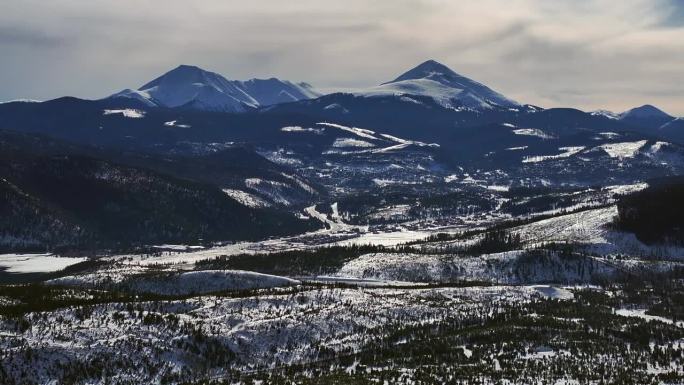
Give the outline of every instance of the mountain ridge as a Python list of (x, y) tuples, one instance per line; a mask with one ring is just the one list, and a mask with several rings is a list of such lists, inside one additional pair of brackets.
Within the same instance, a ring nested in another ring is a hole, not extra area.
[(151, 107), (166, 107), (170, 108), (183, 107), (211, 111), (234, 112), (242, 112), (264, 106), (318, 97), (320, 94), (307, 83), (294, 83), (272, 77), (268, 79), (230, 80), (215, 72), (208, 71), (196, 66), (183, 64), (146, 83), (138, 89), (125, 89), (109, 96), (108, 98), (129, 98), (139, 100)]

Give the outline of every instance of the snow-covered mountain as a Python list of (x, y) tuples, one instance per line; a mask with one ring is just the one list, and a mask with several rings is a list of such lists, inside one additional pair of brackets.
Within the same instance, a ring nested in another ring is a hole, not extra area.
[(480, 110), (486, 110), (496, 108), (511, 108), (521, 106), (516, 102), (507, 98), (484, 85), (456, 73), (446, 66), (433, 60), (429, 60), (397, 77), (395, 80), (377, 86), (356, 92), (356, 94), (366, 96), (409, 95), (417, 95), (430, 97), (443, 106), (450, 108), (457, 108), (462, 107)]
[(294, 83), (274, 78), (266, 79), (253, 79), (245, 81), (229, 80), (219, 74), (204, 70), (196, 66), (182, 65), (176, 68), (155, 79), (136, 90), (127, 89), (110, 96), (110, 98), (131, 98), (141, 101), (149, 106), (170, 107), (187, 107), (201, 110), (235, 112), (240, 112), (250, 108), (313, 98), (320, 96), (308, 83)]

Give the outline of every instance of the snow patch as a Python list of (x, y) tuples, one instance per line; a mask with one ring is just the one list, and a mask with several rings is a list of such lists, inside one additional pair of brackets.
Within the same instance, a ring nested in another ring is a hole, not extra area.
[(103, 111), (103, 115), (109, 115), (120, 114), (124, 117), (129, 118), (143, 118), (145, 115), (145, 111), (134, 109), (106, 109)]
[(556, 287), (552, 286), (542, 285), (536, 285), (531, 287), (539, 292), (543, 296), (547, 298), (566, 300), (574, 298), (574, 294), (566, 289)]
[(524, 136), (530, 136), (537, 137), (543, 139), (554, 139), (554, 137), (545, 133), (545, 132), (539, 129), (527, 128), (523, 128), (519, 129), (516, 129), (512, 131), (514, 134)]
[(363, 138), (374, 140), (380, 140), (375, 136), (375, 132), (370, 130), (354, 127), (350, 127), (332, 123), (320, 122), (316, 124), (318, 125), (326, 127), (336, 128), (344, 131), (349, 132)]
[(170, 127), (189, 128), (192, 126), (185, 124), (178, 124), (178, 121), (176, 120), (171, 120), (173, 121), (168, 121), (164, 123), (165, 126)]
[(633, 142), (611, 143), (602, 145), (597, 147), (602, 149), (612, 158), (630, 158), (634, 157), (641, 148), (644, 147), (648, 140), (640, 140), (642, 141)]
[(331, 147), (337, 148), (358, 147), (366, 148), (371, 147), (376, 147), (373, 143), (357, 139), (347, 138), (337, 138)]
[(537, 156), (525, 157), (522, 161), (522, 163), (532, 163), (556, 159), (567, 158), (580, 152), (586, 148), (582, 146), (578, 146), (576, 147), (560, 147), (559, 150), (565, 152), (555, 155)]
[(317, 129), (319, 128), (306, 128), (299, 126), (285, 126), (287, 127), (283, 127), (279, 130), (282, 132), (301, 133), (308, 133), (321, 134), (325, 131), (323, 128)]

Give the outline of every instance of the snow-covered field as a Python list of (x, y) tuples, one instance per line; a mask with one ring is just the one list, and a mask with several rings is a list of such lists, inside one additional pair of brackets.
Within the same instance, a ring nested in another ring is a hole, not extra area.
[(629, 158), (634, 157), (639, 150), (647, 143), (647, 140), (640, 141), (634, 142), (612, 143), (599, 146), (602, 149), (608, 153), (610, 157), (617, 158)]
[(87, 260), (87, 258), (75, 258), (61, 257), (51, 254), (0, 254), (0, 270), (10, 273), (41, 273), (59, 271), (71, 265)]
[(428, 231), (400, 230), (396, 231), (377, 233), (367, 232), (357, 237), (347, 239), (342, 241), (336, 242), (336, 244), (341, 246), (350, 245), (370, 245), (391, 246), (395, 246), (409, 242), (424, 239), (432, 233)]

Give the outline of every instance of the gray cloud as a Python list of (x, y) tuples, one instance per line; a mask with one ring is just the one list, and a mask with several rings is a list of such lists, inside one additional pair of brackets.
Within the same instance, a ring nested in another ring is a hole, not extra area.
[(458, 72), (484, 83), (517, 100), (547, 106), (573, 106), (586, 109), (603, 108), (622, 110), (638, 104), (653, 103), (677, 115), (684, 115), (684, 73), (680, 67), (684, 60), (684, 9), (680, 0), (482, 0), (475, 2), (440, 0), (349, 0), (345, 1), (311, 0), (288, 2), (277, 0), (242, 1), (206, 0), (201, 2), (137, 0), (51, 0), (4, 0), (0, 21), (0, 100), (24, 97), (46, 99), (67, 94), (95, 98), (129, 87), (136, 87), (179, 64), (194, 64), (235, 79), (275, 76), (296, 81), (305, 80), (324, 90), (351, 89), (385, 82), (429, 57), (442, 61)]
[(0, 46), (26, 46), (38, 49), (49, 47), (55, 47), (67, 43), (68, 41), (57, 36), (52, 36), (43, 31), (26, 29), (21, 26), (4, 26), (0, 25)]

